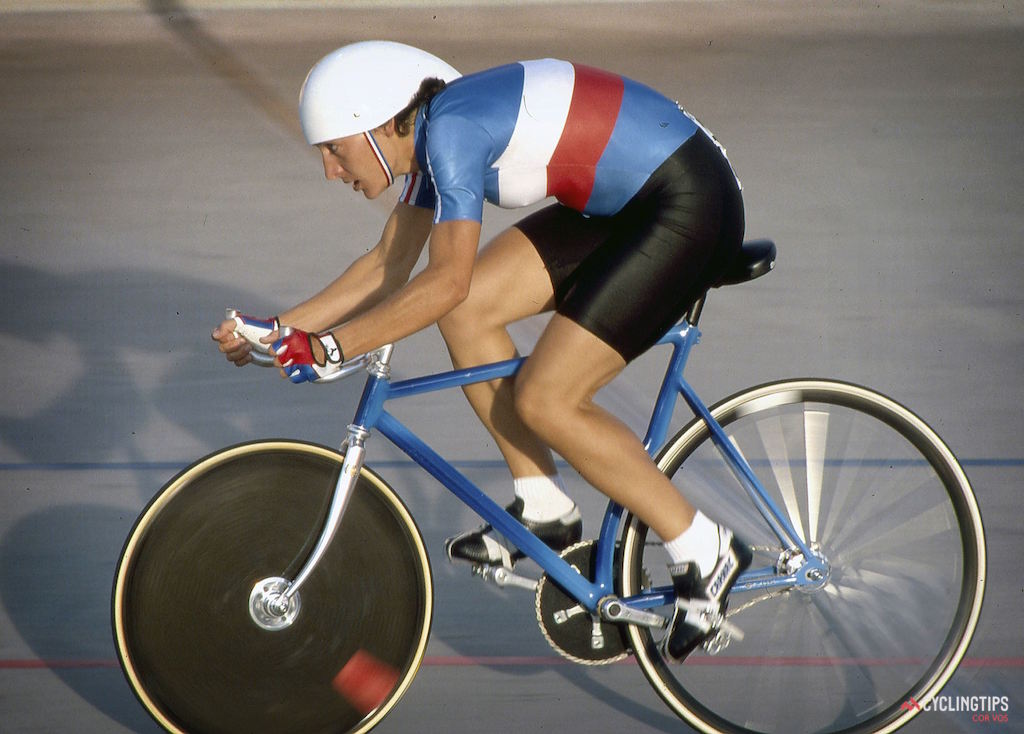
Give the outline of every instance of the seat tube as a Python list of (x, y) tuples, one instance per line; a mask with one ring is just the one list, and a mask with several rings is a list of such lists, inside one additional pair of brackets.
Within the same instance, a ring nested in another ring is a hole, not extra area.
[(700, 333), (697, 327), (681, 323), (662, 338), (657, 344), (672, 344), (673, 351), (657, 397), (644, 441), (644, 448), (652, 455), (663, 445), (666, 440), (677, 398), (682, 390), (682, 378), (691, 350), (700, 341)]
[[(668, 331), (657, 344), (672, 346), (673, 351), (662, 382), (643, 443), (645, 449), (652, 457), (665, 442), (678, 396), (682, 390), (682, 375), (693, 346), (699, 342), (700, 333), (696, 326), (684, 321)], [(595, 576), (598, 583), (604, 582), (613, 589), (612, 580), (618, 531), (625, 509), (614, 501), (610, 501), (603, 517), (601, 530), (599, 535)]]

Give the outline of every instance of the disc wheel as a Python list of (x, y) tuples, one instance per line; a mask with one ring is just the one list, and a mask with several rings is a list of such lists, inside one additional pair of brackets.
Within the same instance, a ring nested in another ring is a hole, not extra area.
[[(126, 541), (115, 578), (112, 609), (115, 644), (121, 666), (137, 698), (158, 723), (170, 732), (194, 734), (270, 732), (319, 733), (366, 732), (382, 719), (407, 689), (425, 653), (432, 612), (432, 583), (428, 559), (418, 529), (400, 499), (379, 477), (363, 469), (332, 545), (298, 594), (300, 603), (293, 619), (280, 629), (265, 629), (250, 612), (250, 596), (261, 581), (277, 577), (293, 578), (317, 540), (344, 457), (330, 449), (294, 442), (259, 442), (227, 449), (200, 461), (169, 482), (143, 511)], [(361, 662), (361, 680), (341, 673), (353, 656)]]
[[(794, 380), (754, 388), (719, 403), (710, 410), (772, 498), (811, 549), (829, 562), (828, 574), (816, 589), (732, 593), (729, 619), (746, 633), (714, 659), (697, 650), (681, 665), (668, 665), (658, 652), (659, 633), (636, 627), (627, 628), (638, 662), (658, 694), (681, 717), (701, 732), (891, 732), (909, 721), (919, 709), (906, 703), (912, 698), (924, 706), (949, 680), (967, 649), (980, 615), (987, 561), (981, 517), (967, 477), (949, 449), (921, 419), (887, 397), (850, 384), (820, 380)], [(802, 561), (794, 549), (783, 548), (725, 464), (702, 421), (695, 421), (671, 440), (658, 458), (660, 467), (692, 502), (732, 529), (755, 549), (753, 568), (779, 568), (793, 573)], [(627, 518), (623, 539), (623, 594), (628, 596), (648, 587), (641, 569), (665, 569), (661, 540), (635, 517)], [(672, 588), (667, 574), (653, 579), (653, 586)]]

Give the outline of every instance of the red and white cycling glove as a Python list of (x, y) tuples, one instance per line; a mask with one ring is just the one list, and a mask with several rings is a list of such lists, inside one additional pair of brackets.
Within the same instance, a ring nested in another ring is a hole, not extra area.
[[(338, 371), (344, 361), (344, 355), (334, 336), (329, 332), (312, 334), (293, 328), (290, 334), (276, 341), (273, 346), (275, 354), (292, 383), (313, 382)], [(322, 360), (318, 360), (315, 353), (313, 340), (317, 340), (322, 347), (324, 356)]]

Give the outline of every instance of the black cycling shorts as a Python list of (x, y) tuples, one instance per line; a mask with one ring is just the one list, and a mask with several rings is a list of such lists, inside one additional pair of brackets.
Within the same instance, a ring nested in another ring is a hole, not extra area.
[(530, 239), (546, 265), (554, 290), (556, 311), (600, 338), (629, 362), (656, 343), (722, 273), (741, 246), (745, 227), (742, 197), (732, 169), (718, 146), (700, 129), (659, 166), (637, 194), (617, 214), (607, 217), (588, 217), (560, 204), (553, 204), (526, 217), (514, 225)]

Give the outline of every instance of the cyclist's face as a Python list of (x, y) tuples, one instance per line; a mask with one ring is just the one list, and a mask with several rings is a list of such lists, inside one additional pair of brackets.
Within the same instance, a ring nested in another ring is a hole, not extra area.
[(372, 150), (369, 142), (363, 134), (356, 134), (317, 145), (323, 160), (325, 176), (328, 180), (341, 180), (347, 184), (352, 184), (353, 190), (362, 192), (366, 198), (373, 199), (380, 195), (388, 185), (387, 178)]

